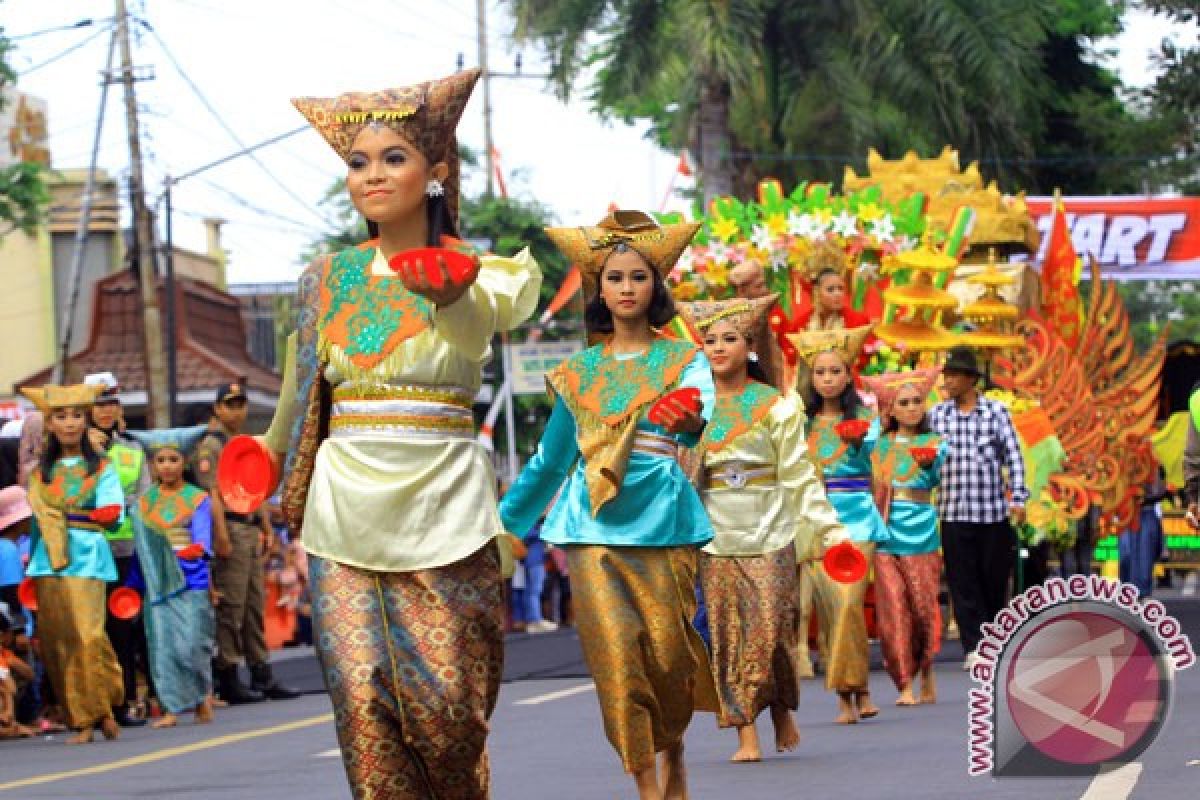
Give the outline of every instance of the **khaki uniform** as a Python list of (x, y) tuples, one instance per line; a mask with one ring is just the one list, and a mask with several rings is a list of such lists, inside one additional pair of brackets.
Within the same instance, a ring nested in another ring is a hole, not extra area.
[[(244, 663), (248, 666), (266, 664), (268, 657), (264, 628), (264, 612), (263, 565), (260, 547), (262, 528), (259, 512), (251, 514), (238, 514), (226, 511), (224, 517), (234, 552), (227, 558), (215, 557), (212, 572), (213, 584), (221, 596), (216, 609), (216, 659), (218, 668)], [(230, 435), (220, 427), (215, 428), (201, 440), (193, 455), (192, 465), (197, 485), (215, 495), (217, 464)]]

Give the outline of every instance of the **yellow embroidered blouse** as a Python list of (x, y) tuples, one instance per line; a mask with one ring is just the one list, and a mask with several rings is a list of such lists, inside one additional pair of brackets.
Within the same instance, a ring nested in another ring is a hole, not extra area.
[[(430, 327), (400, 343), (364, 377), (336, 344), (328, 344), (328, 364), (323, 375), (333, 389), (333, 432), (319, 446), (308, 493), (303, 526), (303, 543), (308, 553), (344, 564), (378, 571), (410, 571), (446, 565), (472, 554), (503, 530), (496, 512), (495, 477), (488, 455), (476, 441), (469, 416), (454, 405), (469, 405), (481, 386), (481, 367), (490, 357), (490, 342), (495, 331), (512, 329), (530, 317), (536, 307), (542, 274), (527, 249), (513, 258), (483, 256), (478, 281), (453, 305), (433, 310)], [(277, 454), (287, 451), (290, 433), (303, 404), (296, 391), (296, 336), (289, 337), (282, 395), (265, 442)], [(370, 268), (371, 276), (398, 281), (378, 249)], [(421, 425), (409, 426), (395, 421), (420, 413)], [(337, 420), (354, 422), (338, 429)]]
[[(703, 500), (715, 531), (715, 538), (703, 550), (715, 556), (755, 556), (772, 552), (794, 542), (799, 560), (819, 551), (823, 535), (841, 524), (827, 498), (818, 474), (808, 454), (805, 433), (806, 416), (800, 397), (790, 392), (777, 398), (766, 413), (741, 434), (735, 436), (719, 449), (704, 449), (704, 465), (709, 473), (725, 474), (739, 484), (738, 474), (766, 470), (746, 480), (742, 488), (733, 488), (723, 479), (712, 480), (703, 494)], [(719, 399), (711, 426), (718, 424), (722, 403)]]

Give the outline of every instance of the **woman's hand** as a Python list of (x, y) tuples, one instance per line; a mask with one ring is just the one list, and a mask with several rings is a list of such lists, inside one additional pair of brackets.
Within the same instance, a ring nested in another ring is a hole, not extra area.
[(456, 281), (452, 276), (445, 259), (439, 256), (435, 265), (421, 259), (413, 260), (399, 260), (398, 275), (409, 290), (424, 297), (440, 308), (452, 305), (460, 299), (476, 280), (481, 266), (479, 259), (474, 257), (471, 270)]
[(665, 429), (674, 434), (683, 433), (697, 434), (701, 432), (705, 425), (705, 421), (701, 414), (701, 408), (691, 409), (682, 402), (674, 398), (667, 398), (660, 407), (659, 414), (660, 423)]

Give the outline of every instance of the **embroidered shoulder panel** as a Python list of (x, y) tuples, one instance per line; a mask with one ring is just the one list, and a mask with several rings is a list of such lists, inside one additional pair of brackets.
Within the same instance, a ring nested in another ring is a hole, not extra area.
[(740, 394), (717, 397), (712, 417), (706, 428), (700, 444), (706, 451), (715, 452), (724, 448), (768, 415), (771, 409), (781, 396), (778, 390), (756, 381), (749, 381)]
[(883, 485), (903, 485), (915, 479), (921, 469), (911, 454), (912, 449), (925, 447), (938, 448), (941, 438), (935, 433), (924, 433), (901, 442), (894, 432), (881, 436), (872, 454), (872, 465), (873, 473)]
[(154, 532), (164, 535), (170, 530), (187, 527), (196, 511), (208, 496), (206, 492), (187, 483), (181, 489), (174, 491), (166, 491), (157, 483), (144, 493), (139, 500), (139, 512), (144, 523)]
[[(808, 433), (807, 442), (811, 456), (824, 471), (834, 468), (847, 453), (848, 446), (837, 433), (836, 426), (843, 421), (843, 417), (829, 417), (815, 413), (808, 419)], [(874, 412), (868, 408), (858, 408), (857, 419), (871, 420), (874, 418)]]
[(561, 396), (574, 413), (581, 409), (597, 417), (606, 425), (614, 425), (641, 411), (674, 387), (684, 370), (698, 351), (692, 343), (660, 335), (643, 354), (632, 358), (618, 359), (612, 355), (607, 344), (593, 346), (565, 361), (549, 373), (547, 379), (554, 391)]
[(371, 267), (375, 257), (376, 245), (374, 241), (335, 253), (325, 264), (319, 287), (320, 334), (323, 350), (334, 344), (358, 370), (370, 370), (387, 358), (398, 344), (425, 331), (431, 324), (433, 308), (428, 300), (408, 290), (398, 278), (371, 275)]
[[(90, 511), (96, 509), (96, 494), (100, 476), (110, 463), (107, 458), (101, 458), (99, 465), (95, 471), (88, 473), (86, 461), (81, 459), (69, 464), (61, 460), (55, 463), (51, 471), (51, 481), (44, 486), (45, 492), (55, 505), (67, 512)], [(34, 478), (40, 482), (40, 469), (34, 472)]]

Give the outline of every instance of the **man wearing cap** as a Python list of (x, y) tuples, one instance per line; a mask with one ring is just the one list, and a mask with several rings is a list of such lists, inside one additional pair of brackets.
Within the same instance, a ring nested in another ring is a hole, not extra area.
[[(977, 384), (982, 375), (972, 349), (961, 346), (952, 348), (943, 368), (945, 401), (931, 409), (931, 426), (946, 440), (950, 452), (943, 468), (938, 504), (946, 573), (954, 612), (967, 658), (964, 668), (970, 669), (977, 657), (975, 651), (981, 637), (981, 625), (993, 619), (1007, 601), (1009, 581), (1016, 553), (1016, 534), (1012, 523), (1022, 524), (1028, 492), (1024, 476), (1024, 464), (1016, 432), (1006, 407), (980, 394)], [(1004, 469), (1008, 472), (1006, 497)]]
[[(121, 526), (113, 531), (104, 530), (118, 570), (118, 579), (107, 585), (107, 595), (124, 586), (135, 561), (132, 509), (138, 498), (153, 483), (141, 444), (124, 433), (124, 421), (119, 397), (120, 389), (116, 376), (109, 371), (85, 376), (84, 385), (104, 387), (91, 409), (88, 436), (96, 451), (106, 454), (116, 470), (125, 498), (125, 515)], [(129, 706), (137, 697), (137, 672), (139, 661), (145, 674), (149, 676), (147, 648), (144, 629), (140, 615), (127, 619), (116, 618), (109, 610), (106, 617), (106, 632), (122, 670), (125, 690), (125, 706), (114, 709), (114, 719), (123, 727), (140, 727), (146, 720), (129, 715)]]
[[(244, 382), (235, 382), (218, 387), (209, 432), (196, 448), (192, 464), (197, 484), (211, 494), (213, 515), (213, 549), (217, 557), (213, 566), (212, 579), (218, 595), (215, 669), (219, 696), (230, 705), (257, 702), (265, 698), (284, 699), (297, 696), (296, 692), (275, 680), (269, 664), (264, 625), (263, 540), (273, 534), (261, 512), (239, 514), (225, 509), (216, 485), (217, 466), (222, 450), (231, 438), (241, 433), (247, 417), (248, 405)], [(240, 662), (247, 664), (252, 677), (252, 688), (245, 687), (237, 674)]]

